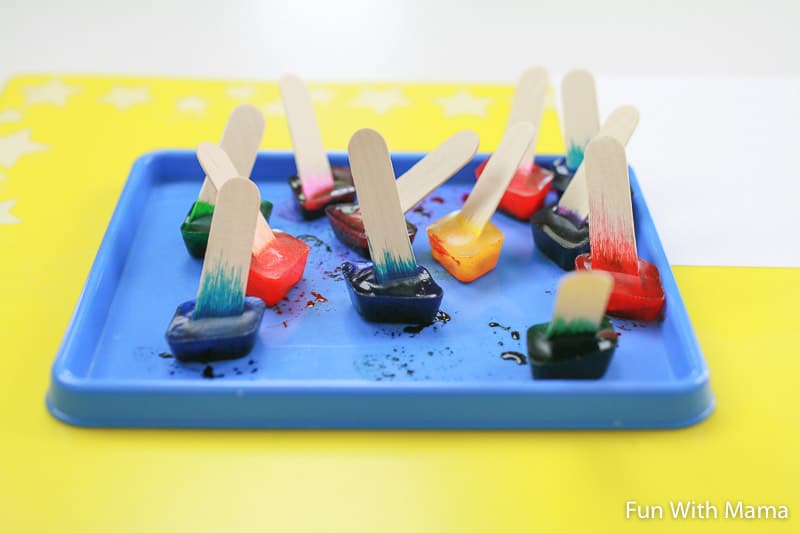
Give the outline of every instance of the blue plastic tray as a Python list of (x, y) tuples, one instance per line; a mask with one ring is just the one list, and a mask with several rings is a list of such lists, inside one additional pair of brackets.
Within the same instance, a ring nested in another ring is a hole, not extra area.
[[(668, 299), (664, 322), (647, 324), (615, 319), (621, 342), (605, 377), (597, 381), (533, 381), (529, 367), (501, 357), (504, 352), (525, 352), (525, 333), (528, 326), (549, 320), (558, 279), (564, 273), (535, 250), (529, 225), (497, 213), (492, 220), (506, 235), (498, 268), (475, 282), (461, 285), (432, 260), (425, 230), (427, 223), (461, 206), (474, 181), (474, 169), (486, 156), (478, 157), (408, 215), (420, 230), (414, 246), (418, 261), (429, 268), (445, 291), (442, 308), (452, 319), (423, 329), (363, 322), (351, 304), (337, 266), (356, 256), (336, 240), (326, 218), (311, 222), (301, 221), (285, 179), (296, 171), (291, 153), (261, 153), (253, 173), (264, 197), (275, 203), (271, 225), (305, 239), (312, 247), (305, 276), (282, 303), (266, 312), (253, 353), (244, 359), (214, 364), (182, 364), (169, 356), (164, 332), (178, 304), (196, 295), (202, 263), (186, 254), (178, 227), (199, 190), (203, 174), (192, 151), (163, 151), (145, 155), (136, 162), (119, 201), (54, 364), (47, 404), (53, 415), (67, 423), (90, 426), (417, 428), (663, 428), (690, 425), (707, 417), (713, 408), (707, 370), (673, 276), (633, 172), (631, 176), (640, 256), (658, 265)], [(420, 158), (420, 154), (395, 154), (395, 172), (402, 173)], [(331, 154), (333, 164), (347, 164), (347, 154)]]

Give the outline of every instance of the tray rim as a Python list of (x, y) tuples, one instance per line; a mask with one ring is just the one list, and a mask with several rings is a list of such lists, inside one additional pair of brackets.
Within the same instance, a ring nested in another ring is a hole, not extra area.
[[(115, 424), (72, 415), (60, 407), (58, 403), (83, 403), (78, 396), (98, 397), (108, 393), (139, 393), (148, 386), (164, 386), (163, 380), (144, 380), (94, 379), (73, 374), (67, 366), (92, 300), (98, 293), (105, 274), (105, 266), (111, 259), (108, 249), (123, 230), (129, 198), (144, 186), (144, 180), (153, 179), (156, 172), (151, 168), (164, 158), (193, 156), (194, 151), (185, 149), (163, 149), (145, 153), (136, 159), (122, 189), (82, 290), (76, 304), (51, 369), (51, 384), (46, 396), (47, 407), (53, 416), (69, 424), (85, 426), (111, 426)], [(684, 397), (697, 396), (705, 404), (705, 408), (679, 420), (651, 425), (640, 423), (625, 428), (668, 428), (692, 425), (705, 419), (713, 412), (715, 401), (709, 385), (710, 375), (685, 306), (634, 170), (629, 168), (637, 221), (637, 232), (646, 234), (645, 238), (654, 249), (665, 292), (679, 296), (671, 297), (668, 305), (686, 320), (677, 320), (675, 326), (691, 370), (687, 375), (671, 382), (629, 381), (615, 384), (606, 396)], [(508, 398), (533, 396), (529, 383), (505, 383), (470, 380), (455, 382), (436, 382), (435, 389), (427, 382), (372, 382), (356, 380), (318, 380), (313, 383), (290, 380), (272, 380), (268, 383), (228, 382), (171, 383), (162, 392), (168, 396), (181, 393), (183, 388), (204, 395), (229, 395), (233, 390), (238, 395), (252, 397), (307, 395), (321, 396), (342, 394), (375, 397), (399, 395), (421, 391), (431, 396), (476, 397), (492, 396)], [(536, 381), (536, 397), (594, 396), (590, 382), (571, 382), (568, 393), (564, 393), (564, 382)], [(217, 422), (202, 425), (189, 424), (185, 427), (351, 427), (340, 425), (329, 426), (297, 425), (227, 424)], [(577, 425), (568, 423), (562, 426), (555, 424), (518, 426), (532, 429), (557, 428), (612, 428), (607, 425)], [(129, 421), (118, 424), (122, 427), (182, 427), (179, 423), (133, 423)], [(258, 159), (273, 157), (293, 157), (289, 150), (259, 150)], [(425, 152), (391, 152), (392, 158), (417, 159), (424, 156)], [(348, 159), (345, 151), (330, 151), (329, 156), (333, 164), (340, 164)], [(547, 163), (564, 156), (558, 154), (536, 154), (537, 162)], [(479, 163), (491, 154), (478, 152), (471, 163)], [(386, 428), (427, 427), (389, 424)], [(515, 426), (476, 426), (461, 427), (510, 428)], [(375, 424), (350, 426), (360, 428), (381, 427)]]

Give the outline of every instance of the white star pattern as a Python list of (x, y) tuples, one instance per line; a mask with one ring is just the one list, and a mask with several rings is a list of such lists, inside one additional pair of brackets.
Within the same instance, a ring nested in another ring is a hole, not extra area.
[(358, 97), (350, 103), (354, 107), (365, 107), (371, 109), (379, 114), (385, 114), (392, 109), (396, 107), (406, 106), (411, 103), (402, 93), (401, 88), (394, 88), (385, 90), (371, 89), (366, 89), (362, 90)]
[(9, 200), (5, 201), (0, 201), (0, 224), (16, 224), (21, 222), (21, 220), (15, 216), (11, 214), (10, 209), (16, 204), (16, 200)]
[(31, 141), (30, 136), (30, 130), (24, 130), (5, 136), (0, 136), (0, 165), (9, 168), (14, 165), (19, 158), (28, 154), (47, 149), (46, 145), (39, 144)]
[(147, 103), (150, 99), (149, 90), (142, 87), (136, 88), (114, 87), (111, 92), (102, 98), (103, 102), (113, 105), (120, 110), (125, 110), (135, 105)]
[(26, 104), (30, 105), (35, 104), (50, 104), (60, 106), (66, 105), (68, 97), (80, 92), (79, 88), (67, 85), (60, 80), (54, 79), (42, 85), (22, 88), (25, 94)]
[(16, 110), (8, 109), (0, 112), (0, 123), (9, 122), (14, 122), (18, 121), (22, 118), (22, 114)]
[(246, 100), (252, 98), (256, 92), (254, 88), (250, 86), (241, 86), (239, 87), (232, 87), (227, 89), (226, 93), (229, 97), (240, 100)]
[(331, 101), (334, 95), (332, 91), (324, 88), (311, 88), (309, 91), (312, 101), (316, 103), (327, 103)]
[(449, 117), (463, 115), (471, 115), (481, 117), (485, 117), (487, 113), (487, 108), (492, 102), (492, 98), (481, 97), (477, 97), (464, 90), (460, 90), (452, 96), (437, 98), (436, 101), (442, 108), (445, 117)]
[(283, 105), (281, 101), (276, 101), (274, 102), (270, 102), (264, 105), (262, 109), (265, 115), (272, 116), (277, 116), (284, 115), (285, 113)]
[(200, 113), (204, 112), (207, 105), (206, 101), (196, 96), (189, 96), (178, 100), (176, 104), (177, 110), (181, 112), (192, 113)]

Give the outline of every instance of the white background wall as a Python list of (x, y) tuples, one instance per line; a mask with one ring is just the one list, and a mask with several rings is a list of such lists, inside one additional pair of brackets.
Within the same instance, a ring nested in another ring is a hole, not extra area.
[(345, 80), (362, 79), (483, 81), (515, 79), (522, 64), (537, 63), (559, 71), (580, 64), (600, 74), (739, 76), (800, 74), (797, 31), (800, 24), (800, 2), (793, 0), (681, 0), (646, 2), (635, 0), (447, 0), (295, 1), (143, 0), (132, 2), (33, 0), (0, 0), (0, 68), (3, 73), (52, 70), (252, 78), (270, 78), (292, 69), (316, 79)]
[[(571, 67), (587, 67), (596, 73), (602, 115), (621, 103), (633, 103), (643, 112), (640, 127), (629, 146), (630, 159), (636, 167), (671, 261), (676, 264), (719, 264), (800, 266), (800, 239), (795, 229), (800, 177), (795, 147), (800, 139), (800, 0), (727, 1), (715, 0), (648, 2), (629, 0), (581, 1), (576, 0), (352, 1), (152, 1), (124, 2), (32, 0), (0, 0), (0, 81), (13, 74), (31, 72), (107, 73), (232, 78), (272, 79), (289, 70), (314, 80), (371, 80), (513, 82), (526, 65), (540, 64), (549, 68), (554, 80)], [(755, 209), (772, 220), (768, 226), (746, 214)]]

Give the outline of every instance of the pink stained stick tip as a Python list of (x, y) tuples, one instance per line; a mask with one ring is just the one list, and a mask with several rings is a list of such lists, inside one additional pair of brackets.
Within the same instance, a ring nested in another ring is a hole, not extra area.
[(329, 192), (334, 189), (334, 183), (332, 174), (321, 174), (323, 175), (301, 176), (300, 175), (302, 192), (307, 199), (313, 199)]
[(526, 174), (531, 174), (535, 165), (533, 160), (528, 160), (530, 161), (523, 161), (519, 166), (519, 171), (520, 171)]
[(604, 209), (590, 209), (591, 214), (589, 223), (592, 262), (595, 269), (625, 273), (634, 275), (639, 273), (639, 261), (635, 241), (630, 239), (625, 230), (627, 226), (624, 220), (616, 220), (604, 215)]

